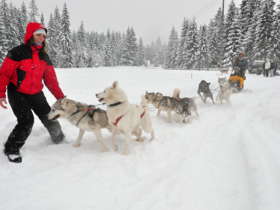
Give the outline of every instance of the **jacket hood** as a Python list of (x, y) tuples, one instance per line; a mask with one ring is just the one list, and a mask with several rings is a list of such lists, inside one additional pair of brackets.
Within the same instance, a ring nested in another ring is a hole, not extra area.
[(39, 29), (44, 29), (46, 32), (47, 34), (47, 30), (44, 25), (41, 24), (36, 22), (32, 22), (28, 23), (28, 24), (26, 28), (26, 32), (24, 38), (24, 44), (27, 44), (28, 42), (32, 37), (34, 32), (38, 30)]

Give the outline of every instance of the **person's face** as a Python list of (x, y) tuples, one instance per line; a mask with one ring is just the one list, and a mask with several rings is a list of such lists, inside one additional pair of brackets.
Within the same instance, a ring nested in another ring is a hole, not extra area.
[(43, 43), (45, 41), (46, 37), (44, 34), (34, 34), (33, 36), (35, 44), (36, 43)]

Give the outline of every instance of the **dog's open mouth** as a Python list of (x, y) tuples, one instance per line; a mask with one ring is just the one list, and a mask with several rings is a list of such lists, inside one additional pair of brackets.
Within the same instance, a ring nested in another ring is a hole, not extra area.
[(61, 116), (59, 114), (55, 116), (52, 118), (49, 119), (51, 120), (56, 120)]

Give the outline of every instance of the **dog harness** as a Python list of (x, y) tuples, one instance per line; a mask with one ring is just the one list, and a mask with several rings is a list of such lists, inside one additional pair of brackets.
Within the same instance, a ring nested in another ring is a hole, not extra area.
[[(113, 125), (117, 127), (117, 126), (119, 122), (125, 115), (125, 114), (122, 115), (116, 118), (117, 119), (113, 122), (112, 123)], [(118, 106), (119, 105), (123, 103), (124, 102), (116, 102), (116, 103), (108, 105), (110, 107)], [(140, 118), (143, 118), (145, 114), (145, 110), (140, 116)]]
[(123, 117), (125, 115), (123, 115), (119, 116), (118, 119), (117, 117), (114, 123), (113, 121), (113, 125), (117, 127), (117, 126), (119, 122)]
[(79, 109), (78, 107), (77, 111), (76, 111), (70, 115), (73, 116), (81, 111), (86, 111), (86, 113), (80, 118), (76, 124), (76, 126), (78, 126), (81, 120), (91, 111), (93, 111), (93, 115), (96, 110), (97, 112), (97, 108), (93, 105), (89, 105), (86, 109)]
[(124, 102), (116, 102), (116, 103), (108, 105), (110, 107), (118, 106), (119, 105), (123, 103)]
[[(113, 125), (117, 127), (117, 126), (119, 122), (125, 115), (126, 114), (122, 115), (117, 118), (116, 119), (114, 123), (113, 121)], [(143, 118), (145, 114), (145, 110), (140, 116), (140, 118)]]

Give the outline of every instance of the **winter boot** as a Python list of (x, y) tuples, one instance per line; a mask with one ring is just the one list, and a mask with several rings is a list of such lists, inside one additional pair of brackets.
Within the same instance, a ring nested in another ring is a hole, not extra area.
[(6, 152), (8, 151), (4, 150), (4, 153), (7, 157), (10, 162), (16, 163), (20, 163), (22, 162), (22, 158), (20, 154), (20, 152), (14, 152), (10, 153), (12, 152)]
[(47, 129), (50, 135), (51, 139), (54, 142), (52, 143), (58, 144), (62, 142), (65, 137), (63, 133), (60, 125), (58, 121), (56, 120), (49, 120), (46, 115), (45, 116), (41, 116), (40, 119), (44, 125)]

